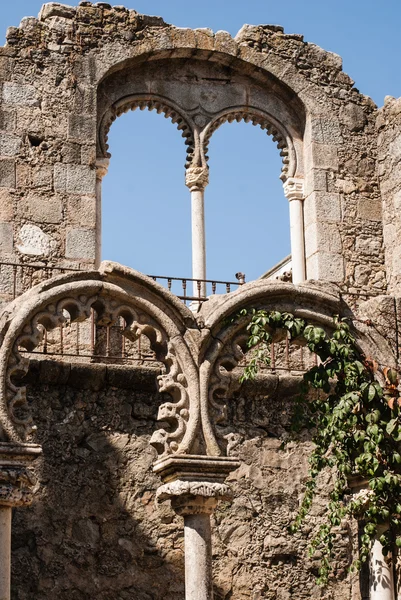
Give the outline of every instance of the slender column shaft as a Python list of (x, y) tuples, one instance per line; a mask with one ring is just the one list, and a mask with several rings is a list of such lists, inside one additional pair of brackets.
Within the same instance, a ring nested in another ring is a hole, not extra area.
[(11, 530), (12, 508), (8, 506), (0, 506), (0, 600), (10, 600), (11, 561)]
[(213, 600), (212, 568), (212, 554), (211, 533), (210, 514), (196, 514), (194, 515), (185, 515), (184, 520), (185, 542), (185, 600)]
[(300, 283), (306, 280), (306, 275), (305, 242), (304, 235), (304, 224), (303, 205), (304, 197), (303, 180), (299, 178), (289, 178), (284, 184), (284, 193), (289, 201), (290, 223), (291, 254), (292, 260), (292, 280), (294, 284)]
[[(208, 183), (208, 167), (189, 167), (186, 172), (186, 186), (190, 189), (191, 195), (192, 227), (192, 278), (198, 280), (202, 280), (206, 279), (206, 251), (205, 228), (204, 191)], [(196, 280), (193, 285), (193, 296), (196, 297), (206, 295), (206, 284), (202, 282), (199, 289)], [(194, 303), (192, 307), (195, 311), (199, 303)]]
[(109, 159), (107, 158), (97, 159), (96, 168), (96, 221), (95, 225), (96, 237), (95, 264), (95, 268), (99, 267), (101, 260), (101, 254), (102, 242), (101, 237), (102, 231), (102, 179), (107, 174), (109, 163)]
[(382, 546), (378, 538), (376, 538), (373, 544), (370, 557), (370, 600), (395, 600), (393, 570), (392, 565), (386, 561), (382, 551)]
[(291, 245), (292, 267), (292, 279), (294, 284), (300, 283), (306, 280), (305, 257), (304, 226), (303, 211), (303, 201), (298, 199), (293, 199), (289, 202), (290, 210), (290, 231)]
[[(205, 227), (204, 200), (204, 190), (197, 189), (191, 191), (192, 225), (192, 275), (193, 279), (202, 280), (206, 279), (206, 250)], [(199, 293), (197, 282), (193, 281), (193, 296), (197, 297)], [(206, 293), (205, 284), (202, 282), (200, 292), (203, 297)]]

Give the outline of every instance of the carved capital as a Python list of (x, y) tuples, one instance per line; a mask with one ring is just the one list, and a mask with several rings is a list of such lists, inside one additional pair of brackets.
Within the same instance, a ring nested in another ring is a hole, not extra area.
[(20, 445), (4, 443), (0, 443), (0, 506), (7, 506), (12, 507), (29, 505), (33, 499), (33, 490), (36, 483), (36, 479), (29, 467), (30, 463), (34, 460), (41, 454), (41, 450), (40, 446), (34, 445)]
[(186, 178), (185, 182), (187, 187), (192, 191), (203, 191), (209, 182), (209, 171), (207, 167), (189, 167), (186, 171)]
[(304, 200), (304, 183), (303, 179), (297, 178), (292, 177), (287, 179), (283, 185), (284, 193), (286, 197), (289, 201), (296, 200)]
[(171, 505), (176, 514), (183, 517), (191, 515), (207, 514), (208, 515), (212, 514), (217, 506), (218, 501), (215, 497), (194, 496), (190, 495), (188, 496), (182, 495), (184, 496), (175, 496), (171, 498)]
[(201, 514), (211, 514), (217, 505), (218, 501), (232, 499), (231, 489), (224, 481), (228, 474), (239, 466), (239, 462), (233, 458), (214, 457), (190, 455), (172, 456), (158, 462), (154, 465), (154, 470), (161, 475), (165, 483), (157, 490), (156, 497), (158, 502), (163, 502), (170, 499), (173, 511), (182, 516)]
[(101, 181), (105, 175), (107, 175), (110, 159), (108, 158), (98, 158), (96, 161), (96, 178)]
[(167, 500), (171, 500), (171, 505), (173, 509), (178, 515), (183, 516), (199, 514), (211, 514), (217, 506), (219, 500), (231, 500), (232, 496), (232, 492), (229, 486), (225, 484), (208, 481), (194, 481), (176, 480), (161, 486), (157, 491), (156, 496), (157, 502), (163, 502)]
[(213, 498), (217, 500), (226, 500), (230, 499), (232, 495), (231, 488), (226, 484), (204, 480), (196, 481), (191, 481), (180, 479), (164, 484), (158, 489), (156, 495), (156, 499), (160, 502), (173, 498), (193, 496), (207, 498)]

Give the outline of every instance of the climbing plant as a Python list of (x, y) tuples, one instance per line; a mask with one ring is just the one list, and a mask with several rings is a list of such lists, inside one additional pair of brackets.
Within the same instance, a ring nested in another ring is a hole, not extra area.
[[(309, 459), (309, 475), (303, 500), (296, 518), (290, 529), (293, 533), (299, 529), (312, 504), (319, 474), (326, 468), (332, 469), (335, 476), (335, 483), (330, 495), (327, 517), (311, 543), (311, 555), (319, 548), (321, 559), (318, 582), (325, 585), (332, 569), (335, 531), (346, 516), (363, 517), (364, 527), (360, 542), (359, 555), (352, 567), (359, 569), (367, 559), (374, 539), (378, 535), (386, 557), (395, 546), (401, 547), (401, 401), (398, 390), (398, 376), (395, 370), (380, 366), (360, 353), (347, 321), (334, 316), (331, 334), (287, 312), (243, 309), (237, 317), (250, 319), (247, 329), (249, 335), (247, 345), (251, 351), (251, 358), (242, 376), (242, 381), (255, 378), (261, 363), (269, 363), (269, 347), (274, 335), (281, 329), (292, 340), (300, 339), (321, 361), (305, 373), (293, 415), (293, 430), (300, 430), (303, 426), (313, 430), (314, 448)], [(350, 494), (350, 482), (354, 478), (366, 483), (366, 490), (354, 495)], [(323, 392), (310, 398), (307, 393), (312, 387)], [(382, 384), (377, 380), (380, 373)]]

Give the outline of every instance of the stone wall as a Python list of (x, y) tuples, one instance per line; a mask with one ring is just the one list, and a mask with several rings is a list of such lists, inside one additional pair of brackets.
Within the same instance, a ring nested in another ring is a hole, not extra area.
[[(296, 176), (304, 184), (306, 249), (308, 277), (338, 282), (350, 290), (378, 291), (386, 289), (382, 250), (381, 206), (376, 173), (376, 108), (372, 100), (360, 94), (342, 68), (341, 58), (305, 41), (301, 35), (287, 34), (277, 26), (244, 26), (234, 39), (227, 32), (181, 29), (166, 24), (161, 18), (144, 16), (132, 11), (102, 3), (81, 2), (77, 8), (53, 3), (44, 6), (38, 19), (25, 18), (19, 28), (9, 28), (6, 47), (0, 49), (0, 259), (10, 261), (42, 261), (46, 264), (87, 268), (99, 261), (101, 177), (106, 173), (108, 126), (122, 111), (141, 106), (165, 112), (181, 129), (189, 144), (188, 165), (205, 160), (208, 138), (221, 122), (230, 118), (249, 118), (272, 134), (283, 157), (283, 177)], [(190, 112), (200, 98), (208, 98), (198, 114)], [(153, 69), (151, 87), (145, 73)], [(188, 72), (181, 72), (182, 58)]]
[(400, 240), (401, 228), (400, 216), (401, 200), (401, 97), (397, 100), (387, 96), (384, 107), (379, 112), (376, 124), (378, 132), (378, 169), (383, 206), (383, 230), (384, 234), (386, 267), (390, 293), (400, 294), (401, 286), (401, 244)]
[[(184, 597), (183, 547), (183, 527), (181, 519), (175, 516), (168, 503), (155, 506), (155, 491), (160, 482), (152, 473), (153, 451), (149, 445), (149, 438), (156, 425), (157, 408), (162, 399), (156, 390), (156, 370), (129, 369), (117, 366), (65, 364), (48, 361), (33, 361), (27, 378), (29, 394), (38, 427), (37, 440), (43, 445), (44, 455), (37, 467), (40, 487), (32, 507), (16, 510), (13, 523), (13, 600), (88, 600), (94, 597), (104, 600), (126, 599), (151, 600), (171, 600)], [(306, 435), (280, 449), (288, 428), (291, 400), (299, 384), (299, 378), (269, 376), (242, 388), (229, 403), (229, 422), (240, 435), (239, 455), (242, 465), (229, 479), (235, 491), (233, 504), (221, 503), (213, 519), (215, 600), (242, 599), (286, 600), (293, 597), (299, 599), (350, 600), (351, 585), (347, 572), (351, 554), (350, 530), (345, 528), (339, 541), (335, 568), (338, 581), (324, 590), (315, 584), (317, 560), (308, 558), (305, 533), (311, 534), (325, 510), (325, 495), (321, 496), (301, 535), (290, 536), (286, 529), (296, 512), (303, 491), (310, 443)]]

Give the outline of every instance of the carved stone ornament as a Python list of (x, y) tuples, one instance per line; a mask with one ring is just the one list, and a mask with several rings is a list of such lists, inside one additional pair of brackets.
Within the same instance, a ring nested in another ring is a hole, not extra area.
[(191, 337), (191, 328), (186, 326), (186, 321), (193, 320), (192, 313), (176, 298), (147, 277), (111, 263), (103, 263), (100, 272), (80, 273), (59, 277), (35, 287), (7, 307), (7, 314), (3, 314), (2, 332), (3, 342), (0, 351), (0, 414), (4, 440), (23, 441), (33, 428), (32, 417), (27, 401), (25, 387), (18, 382), (28, 370), (29, 361), (21, 352), (22, 348), (31, 353), (40, 342), (45, 331), (61, 325), (68, 319), (72, 322), (82, 321), (90, 317), (93, 310), (96, 323), (112, 325), (122, 316), (126, 325), (122, 334), (133, 341), (140, 335), (147, 336), (158, 360), (162, 361), (165, 370), (159, 379), (160, 390), (169, 394), (172, 400), (160, 406), (159, 418), (171, 425), (170, 430), (161, 429), (155, 432), (152, 442), (161, 457), (176, 452), (188, 452), (193, 444), (199, 424), (198, 387), (196, 368), (184, 336)]
[(209, 183), (209, 172), (208, 167), (189, 167), (186, 171), (186, 178), (185, 182), (187, 187), (192, 191), (203, 191)]
[(173, 509), (181, 516), (200, 514), (211, 514), (220, 500), (230, 500), (232, 496), (230, 487), (224, 482), (228, 474), (240, 466), (240, 462), (235, 459), (224, 457), (212, 457), (193, 455), (179, 456), (175, 455), (157, 461), (154, 466), (154, 471), (159, 474), (165, 483), (157, 490), (156, 497), (159, 502), (171, 500)]
[(284, 193), (286, 197), (289, 201), (296, 200), (304, 200), (304, 183), (303, 179), (292, 177), (287, 179), (283, 185)]
[(36, 459), (41, 454), (41, 450), (40, 446), (27, 444), (25, 445), (19, 445), (4, 443), (0, 443), (0, 506), (6, 506), (13, 507), (29, 505), (33, 499), (34, 488), (37, 482), (33, 473), (29, 468), (30, 463)]
[(228, 500), (233, 496), (230, 488), (227, 484), (208, 481), (187, 481), (179, 479), (165, 484), (158, 488), (156, 495), (156, 499), (160, 502), (180, 496), (201, 496), (205, 498), (214, 498), (220, 500)]
[[(36, 286), (6, 306), (0, 318), (0, 440), (22, 444), (34, 428), (23, 381), (29, 366), (28, 356), (39, 344), (45, 332), (61, 325), (66, 321), (77, 322), (93, 317), (99, 325), (112, 325), (122, 318), (125, 323), (124, 336), (133, 341), (142, 335), (147, 337), (157, 358), (164, 366), (158, 381), (160, 391), (170, 396), (159, 408), (160, 429), (154, 432), (151, 442), (158, 454), (155, 472), (160, 473), (165, 484), (177, 480), (223, 483), (226, 476), (240, 463), (228, 455), (237, 451), (241, 442), (238, 432), (231, 431), (226, 414), (226, 404), (239, 380), (231, 373), (241, 358), (246, 322), (229, 319), (243, 308), (256, 305), (269, 310), (286, 310), (328, 328), (332, 327), (332, 315), (341, 312), (341, 298), (336, 288), (315, 283), (307, 283), (300, 285), (262, 280), (242, 285), (238, 291), (218, 297), (211, 297), (202, 305), (200, 325), (189, 308), (174, 295), (147, 276), (115, 263), (104, 262), (98, 271), (73, 273), (53, 278)], [(359, 339), (378, 350), (377, 355), (382, 364), (392, 364), (392, 355), (385, 340), (379, 339), (373, 331), (358, 323)], [(6, 482), (12, 475), (5, 473)]]

